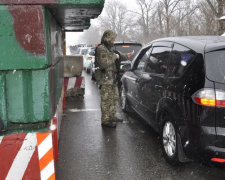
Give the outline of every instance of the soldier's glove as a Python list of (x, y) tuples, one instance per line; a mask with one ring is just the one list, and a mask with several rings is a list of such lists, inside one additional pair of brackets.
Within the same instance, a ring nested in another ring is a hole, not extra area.
[(114, 50), (114, 53), (119, 55), (119, 59), (118, 59), (120, 62), (121, 55), (122, 53), (120, 51), (116, 50)]

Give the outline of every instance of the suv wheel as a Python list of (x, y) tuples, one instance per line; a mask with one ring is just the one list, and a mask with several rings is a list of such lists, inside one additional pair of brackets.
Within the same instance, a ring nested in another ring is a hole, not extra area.
[(121, 96), (120, 94), (121, 106), (122, 110), (126, 112), (127, 110), (128, 112), (128, 105), (126, 96), (125, 91), (125, 89), (123, 85), (121, 87)]
[(177, 129), (174, 122), (173, 122), (172, 118), (168, 115), (166, 115), (163, 119), (163, 124), (161, 132), (161, 139), (163, 150), (164, 157), (167, 162), (172, 165), (177, 165), (179, 162), (178, 153), (178, 149), (177, 144), (178, 146), (177, 137)]

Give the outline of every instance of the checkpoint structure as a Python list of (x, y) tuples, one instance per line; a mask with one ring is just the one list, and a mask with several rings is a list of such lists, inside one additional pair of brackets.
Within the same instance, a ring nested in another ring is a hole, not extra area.
[(0, 94), (0, 179), (12, 179), (16, 177), (18, 179), (55, 179), (55, 163), (58, 158), (58, 141), (63, 109), (65, 105), (64, 68), (65, 32), (70, 31), (82, 31), (90, 27), (90, 19), (97, 18), (100, 14), (104, 6), (104, 0), (0, 0)]

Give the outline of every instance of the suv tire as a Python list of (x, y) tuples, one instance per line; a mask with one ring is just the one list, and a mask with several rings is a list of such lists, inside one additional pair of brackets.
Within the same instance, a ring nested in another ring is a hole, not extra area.
[(161, 130), (161, 140), (163, 152), (164, 157), (167, 162), (172, 165), (178, 165), (179, 161), (178, 152), (178, 143), (177, 132), (177, 128), (171, 116), (167, 115), (163, 117), (163, 122)]
[(121, 107), (122, 111), (127, 112), (131, 111), (130, 110), (130, 108), (127, 101), (125, 90), (124, 86), (122, 85), (120, 90), (121, 94), (120, 92), (120, 97)]

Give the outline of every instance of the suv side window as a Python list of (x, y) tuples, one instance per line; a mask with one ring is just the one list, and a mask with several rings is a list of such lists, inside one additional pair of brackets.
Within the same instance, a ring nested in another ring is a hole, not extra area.
[(174, 44), (174, 47), (171, 53), (171, 58), (169, 63), (168, 72), (168, 77), (180, 77), (187, 68), (188, 66), (192, 61), (196, 54), (195, 52), (188, 48), (178, 44)]
[(147, 48), (141, 52), (138, 58), (137, 59), (138, 62), (137, 63), (134, 69), (138, 71), (144, 71), (146, 61), (149, 59), (149, 56), (152, 49), (153, 48), (149, 47)]
[(165, 74), (167, 67), (168, 61), (170, 57), (171, 48), (169, 47), (154, 47), (150, 56), (147, 62), (146, 68), (146, 72), (151, 73), (161, 74)]

